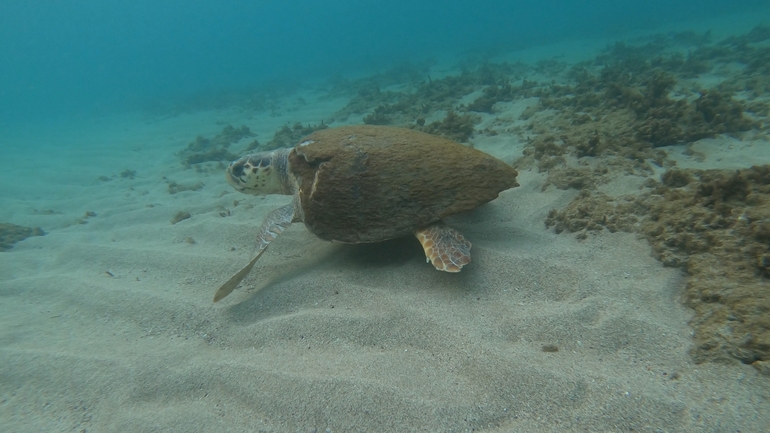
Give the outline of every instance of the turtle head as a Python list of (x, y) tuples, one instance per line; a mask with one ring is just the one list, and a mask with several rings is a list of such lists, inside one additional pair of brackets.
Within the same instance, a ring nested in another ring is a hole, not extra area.
[(279, 194), (292, 194), (292, 189), (288, 181), (288, 154), (291, 149), (281, 149), (271, 152), (262, 152), (246, 155), (232, 162), (226, 170), (226, 179), (229, 184), (239, 191), (248, 194), (256, 195)]

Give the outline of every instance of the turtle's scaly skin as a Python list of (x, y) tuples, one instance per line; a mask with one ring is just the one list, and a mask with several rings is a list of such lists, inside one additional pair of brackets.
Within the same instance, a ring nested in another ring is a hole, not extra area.
[(322, 239), (353, 243), (376, 242), (412, 234), (415, 230), (439, 221), (446, 216), (469, 210), (496, 198), (501, 191), (517, 186), (515, 169), (490, 155), (443, 138), (407, 129), (381, 126), (348, 126), (317, 131), (306, 138), (288, 154), (289, 166), (299, 188), (299, 198), (305, 224), (311, 232)]

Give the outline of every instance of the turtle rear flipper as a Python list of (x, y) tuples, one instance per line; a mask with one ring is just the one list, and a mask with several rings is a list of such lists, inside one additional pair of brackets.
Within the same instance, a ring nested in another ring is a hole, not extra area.
[(292, 203), (272, 211), (264, 221), (259, 231), (257, 241), (258, 247), (258, 251), (254, 258), (243, 268), (234, 275), (216, 291), (214, 298), (214, 302), (221, 300), (232, 292), (249, 273), (259, 258), (266, 250), (269, 244), (293, 222), (295, 211), (295, 205)]
[(437, 270), (454, 273), (460, 272), (462, 267), (471, 262), (470, 251), (472, 244), (462, 234), (440, 222), (419, 229), (413, 232), (422, 245), (424, 249), (426, 257), (426, 262), (432, 263)]

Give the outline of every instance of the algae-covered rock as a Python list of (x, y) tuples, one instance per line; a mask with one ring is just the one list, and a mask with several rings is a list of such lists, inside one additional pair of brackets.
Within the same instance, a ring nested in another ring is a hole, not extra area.
[(640, 195), (614, 198), (604, 194), (584, 191), (563, 210), (551, 210), (546, 221), (546, 227), (554, 227), (556, 232), (572, 232), (584, 239), (589, 233), (601, 230), (635, 232), (645, 237), (651, 245), (653, 253), (665, 266), (681, 267), (687, 272), (687, 278), (683, 297), (686, 304), (696, 311), (691, 323), (695, 331), (695, 343), (691, 353), (696, 362), (737, 360), (747, 364), (770, 361), (770, 166), (764, 165), (741, 170), (670, 170), (663, 174), (661, 183), (651, 183), (652, 190)]

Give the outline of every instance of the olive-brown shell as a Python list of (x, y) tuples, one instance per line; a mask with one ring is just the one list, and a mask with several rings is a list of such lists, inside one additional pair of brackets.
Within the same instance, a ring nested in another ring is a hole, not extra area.
[(298, 181), (300, 203), (307, 228), (319, 238), (349, 243), (377, 242), (410, 234), (416, 229), (430, 224), (450, 215), (469, 210), (496, 198), (500, 192), (516, 186), (516, 170), (490, 155), (443, 138), (407, 129), (381, 126), (348, 126), (317, 131), (302, 140), (289, 154), (289, 168)]

